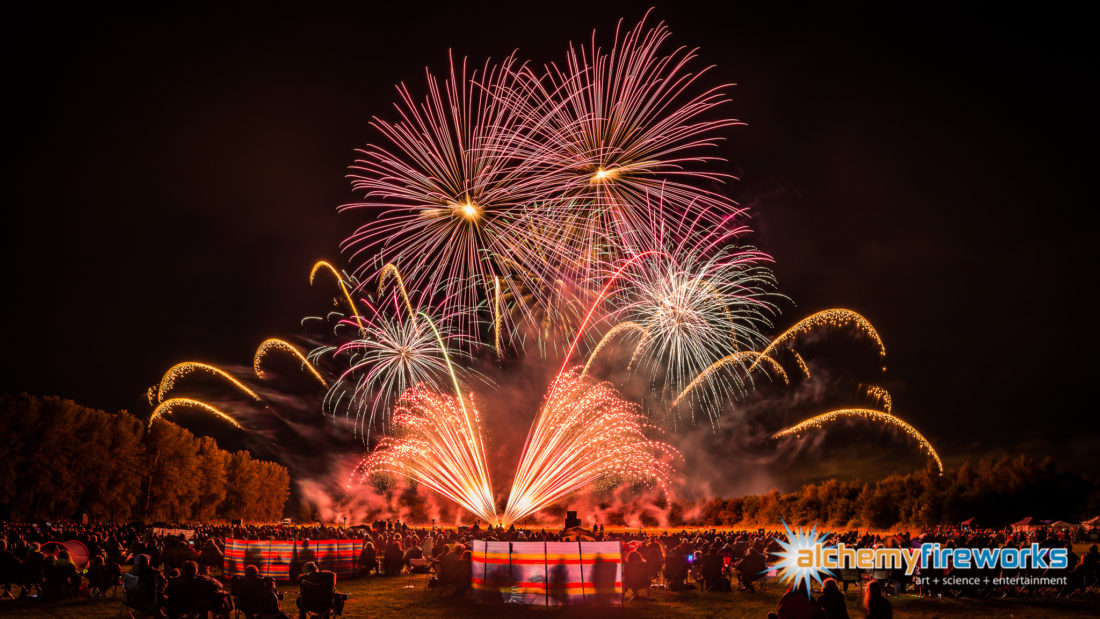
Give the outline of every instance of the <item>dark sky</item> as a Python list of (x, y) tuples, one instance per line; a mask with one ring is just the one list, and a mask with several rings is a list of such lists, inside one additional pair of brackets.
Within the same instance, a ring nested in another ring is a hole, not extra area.
[[(518, 50), (537, 63), (560, 58), (569, 40), (587, 40), (594, 27), (609, 36), (619, 16), (634, 22), (648, 5), (616, 2), (454, 3), (435, 9), (411, 1), (382, 9), (365, 2), (290, 9), (261, 5), (249, 10), (157, 9), (149, 13), (116, 13), (102, 8), (13, 10), (4, 21), (7, 174), (3, 244), (5, 274), (2, 391), (61, 395), (91, 406), (140, 412), (143, 390), (175, 361), (191, 358), (243, 364), (264, 336), (293, 333), (301, 315), (317, 311), (318, 294), (306, 285), (307, 268), (318, 257), (338, 258), (337, 244), (360, 220), (334, 210), (353, 197), (343, 176), (356, 148), (374, 137), (367, 124), (372, 114), (390, 115), (396, 81), (422, 86), (424, 66), (443, 69), (449, 48), (478, 62)], [(749, 124), (731, 131), (721, 153), (743, 180), (729, 191), (752, 206), (758, 243), (775, 256), (781, 288), (798, 304), (780, 322), (829, 306), (851, 307), (867, 315), (885, 338), (895, 407), (955, 460), (996, 449), (1038, 451), (1076, 468), (1092, 466), (1100, 434), (1094, 421), (1095, 334), (1086, 297), (1093, 281), (1088, 219), (1096, 199), (1085, 183), (1095, 172), (1094, 54), (1085, 19), (1041, 3), (1034, 12), (972, 11), (921, 4), (910, 7), (802, 9), (733, 3), (722, 12), (681, 0), (656, 3), (655, 17), (669, 21), (676, 44), (701, 47), (702, 62), (717, 65), (713, 79), (734, 82), (732, 113)]]

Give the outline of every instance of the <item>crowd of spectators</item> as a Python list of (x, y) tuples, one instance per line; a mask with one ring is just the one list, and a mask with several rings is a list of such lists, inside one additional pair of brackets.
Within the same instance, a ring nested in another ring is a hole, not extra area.
[[(675, 592), (693, 589), (717, 593), (739, 590), (750, 594), (767, 587), (772, 553), (779, 551), (783, 532), (704, 530), (658, 532), (561, 529), (526, 529), (490, 527), (431, 528), (382, 521), (355, 527), (268, 525), (187, 525), (188, 537), (180, 536), (170, 524), (156, 529), (140, 523), (48, 524), (0, 523), (0, 573), (5, 594), (50, 600), (83, 595), (93, 598), (115, 593), (125, 574), (155, 582), (156, 603), (168, 610), (193, 607), (201, 599), (204, 612), (224, 610), (231, 593), (244, 594), (268, 617), (282, 617), (275, 582), (262, 578), (255, 566), (246, 567), (245, 576), (234, 582), (222, 575), (225, 538), (260, 540), (301, 540), (300, 564), (294, 575), (335, 590), (335, 574), (315, 567), (308, 540), (353, 539), (360, 543), (358, 565), (360, 576), (391, 576), (422, 573), (434, 585), (454, 596), (471, 596), (472, 541), (620, 541), (623, 548), (623, 587), (626, 603), (648, 599), (653, 588)], [(841, 542), (852, 548), (894, 547), (909, 548), (935, 542), (944, 547), (1026, 547), (1035, 542), (1044, 548), (1069, 547), (1069, 566), (1063, 570), (1027, 571), (1029, 575), (1064, 578), (1064, 584), (1007, 586), (928, 584), (934, 579), (945, 583), (953, 570), (925, 570), (909, 577), (901, 570), (839, 570), (812, 599), (801, 590), (790, 592), (781, 599), (777, 617), (848, 617), (844, 594), (852, 584), (863, 588), (863, 612), (869, 617), (890, 617), (890, 597), (903, 593), (935, 597), (1074, 596), (1088, 593), (1100, 580), (1100, 556), (1094, 543), (1081, 557), (1072, 552), (1073, 532), (1038, 531), (1013, 533), (1006, 530), (938, 528), (915, 534), (878, 535), (855, 531), (829, 535), (827, 546)], [(56, 543), (75, 539), (87, 548), (88, 558), (81, 570), (67, 548)], [(1020, 570), (997, 570), (997, 575), (969, 569), (968, 575), (1005, 577), (1025, 574)]]

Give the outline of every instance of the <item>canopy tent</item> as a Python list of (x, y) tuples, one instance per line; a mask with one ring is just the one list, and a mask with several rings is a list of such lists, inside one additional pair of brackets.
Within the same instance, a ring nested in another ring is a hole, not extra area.
[(1011, 528), (1014, 533), (1021, 532), (1029, 532), (1041, 529), (1043, 526), (1041, 522), (1030, 516), (1029, 516), (1011, 524)]

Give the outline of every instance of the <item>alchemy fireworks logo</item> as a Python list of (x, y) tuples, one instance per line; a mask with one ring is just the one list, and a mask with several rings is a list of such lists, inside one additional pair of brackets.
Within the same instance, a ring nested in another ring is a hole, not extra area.
[(902, 571), (920, 585), (929, 577), (919, 574), (922, 567), (937, 570), (951, 569), (957, 574), (944, 582), (948, 584), (969, 585), (988, 584), (1018, 586), (1041, 585), (1065, 585), (1065, 578), (1056, 576), (1036, 579), (1028, 577), (983, 578), (966, 570), (1065, 570), (1069, 565), (1068, 550), (1064, 548), (1047, 548), (1035, 543), (1020, 548), (1010, 547), (983, 548), (943, 547), (938, 543), (927, 542), (904, 548), (858, 548), (842, 543), (827, 546), (828, 532), (817, 534), (817, 523), (808, 531), (800, 527), (797, 533), (783, 522), (788, 541), (776, 539), (782, 550), (772, 553), (780, 559), (773, 564), (782, 582), (791, 584), (796, 588), (804, 584), (809, 595), (812, 580), (822, 585), (822, 574), (831, 578), (837, 569)]
[(822, 584), (822, 573), (830, 577), (834, 575), (830, 569), (815, 561), (814, 557), (820, 555), (820, 548), (835, 549), (824, 545), (829, 533), (818, 534), (816, 524), (808, 531), (800, 527), (796, 533), (783, 521), (787, 537), (786, 542), (776, 538), (783, 550), (772, 553), (780, 559), (774, 565), (782, 582), (792, 584), (796, 589), (804, 583), (808, 594), (811, 579)]

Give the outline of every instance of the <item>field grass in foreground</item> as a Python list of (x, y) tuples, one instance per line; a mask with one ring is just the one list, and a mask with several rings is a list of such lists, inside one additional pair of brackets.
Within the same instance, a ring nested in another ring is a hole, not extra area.
[[(565, 617), (634, 618), (693, 617), (763, 618), (775, 609), (782, 590), (773, 582), (766, 593), (703, 593), (695, 590), (679, 593), (652, 591), (650, 600), (629, 602), (625, 608), (586, 608), (554, 609), (495, 605), (442, 597), (438, 590), (426, 588), (423, 575), (414, 579), (415, 589), (403, 588), (410, 582), (406, 576), (390, 578), (376, 577), (340, 580), (338, 589), (351, 595), (345, 608), (344, 617), (396, 617), (402, 619), (415, 619), (423, 617), (511, 617), (537, 619)], [(904, 595), (892, 597), (895, 617), (1001, 617), (1028, 618), (1100, 616), (1100, 600), (1007, 599), (1003, 600), (933, 599)], [(119, 617), (121, 608), (119, 599), (95, 601), (84, 600), (41, 604), (30, 601), (0, 600), (0, 617), (46, 616), (82, 618)], [(847, 594), (849, 612), (853, 618), (862, 616), (859, 590), (853, 586)], [(284, 610), (297, 617), (296, 588), (285, 586)]]

